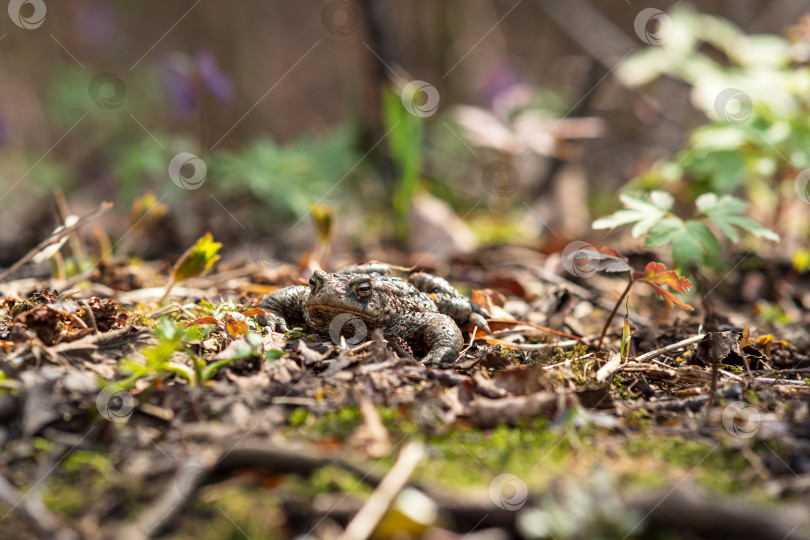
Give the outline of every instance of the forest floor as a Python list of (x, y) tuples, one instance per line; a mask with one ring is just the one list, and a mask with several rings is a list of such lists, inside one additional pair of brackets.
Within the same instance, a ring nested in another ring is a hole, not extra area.
[[(488, 248), (436, 271), (468, 295), (490, 304), (492, 334), (471, 334), (455, 365), (426, 366), (407, 348), (374, 332), (362, 343), (334, 342), (298, 329), (286, 333), (266, 332), (256, 320), (260, 297), (278, 287), (306, 283), (307, 271), (294, 266), (221, 265), (214, 274), (180, 283), (161, 308), (158, 304), (170, 265), (107, 260), (80, 282), (64, 283), (42, 278), (16, 279), (0, 286), (0, 538), (407, 538), (810, 538), (810, 288), (807, 277), (773, 265), (748, 265), (715, 287), (684, 298), (696, 311), (669, 309), (651, 290), (636, 286), (611, 323), (601, 349), (598, 338), (627, 280), (603, 272), (577, 280), (563, 270), (560, 259), (521, 247)], [(776, 318), (754, 299), (777, 286), (783, 309)], [(623, 318), (629, 331), (622, 347)]]

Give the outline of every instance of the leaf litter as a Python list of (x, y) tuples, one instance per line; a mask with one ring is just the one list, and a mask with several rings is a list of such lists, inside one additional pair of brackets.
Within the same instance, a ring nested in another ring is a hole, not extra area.
[[(480, 271), (479, 261), (498, 258), (492, 250), (454, 264), (450, 277), (454, 282), (473, 285), (471, 296), (495, 314), (489, 336), (468, 328), (467, 344), (453, 366), (426, 366), (403, 342), (375, 333), (359, 344), (326, 340), (299, 328), (287, 333), (266, 332), (257, 321), (259, 295), (238, 296), (231, 290), (201, 287), (200, 301), (158, 309), (78, 292), (59, 293), (43, 284), (27, 294), (3, 296), (0, 316), (0, 491), (6, 531), (19, 538), (47, 536), (68, 538), (157, 537), (183, 529), (183, 512), (197, 498), (245, 474), (256, 475), (274, 493), (285, 476), (307, 477), (338, 468), (373, 490), (364, 501), (345, 491), (346, 504), (325, 507), (314, 499), (291, 509), (292, 494), (280, 490), (276, 516), (285, 523), (283, 537), (310, 530), (325, 537), (324, 518), (340, 533), (386, 531), (408, 497), (424, 497), (440, 517), (410, 516), (398, 525), (418, 536), (430, 528), (456, 534), (489, 529), (523, 537), (537, 537), (541, 529), (572, 538), (584, 533), (565, 524), (575, 497), (585, 497), (589, 530), (618, 530), (633, 537), (671, 529), (705, 539), (745, 531), (749, 538), (806, 538), (808, 520), (717, 499), (688, 483), (660, 493), (649, 489), (630, 496), (602, 478), (598, 463), (588, 483), (568, 484), (563, 474), (544, 490), (520, 478), (490, 485), (490, 497), (455, 491), (418, 472), (425, 452), (442, 453), (439, 441), (480, 433), (488, 437), (504, 428), (528, 429), (539, 421), (574, 449), (597, 440), (629, 441), (632, 436), (666, 434), (701, 441), (706, 450), (740, 454), (748, 466), (736, 475), (772, 499), (801, 501), (810, 491), (810, 361), (807, 331), (784, 339), (751, 320), (742, 328), (721, 315), (716, 330), (708, 331), (699, 310), (676, 314), (672, 307), (690, 308), (687, 278), (651, 260), (638, 272), (617, 251), (602, 249), (599, 270), (627, 274), (630, 281), (647, 283), (666, 303), (647, 297), (633, 298), (632, 306), (651, 322), (607, 325), (603, 299), (618, 296), (614, 280), (570, 281), (557, 272), (554, 286), (537, 279), (534, 267), (511, 262), (490, 273)], [(66, 465), (103, 448), (107, 481), (96, 484), (96, 493), (72, 510), (49, 499), (42, 488), (76, 476)], [(325, 425), (325, 438), (292, 430), (301, 414), (312, 421), (353, 410), (359, 413), (346, 432)], [(218, 248), (208, 236), (193, 267), (178, 276), (179, 262), (169, 283), (184, 280), (192, 289)], [(301, 270), (283, 265), (272, 287), (299, 282)], [(618, 493), (614, 510), (605, 509), (606, 498)], [(715, 299), (717, 313), (725, 313), (726, 299)], [(608, 493), (591, 499), (576, 489)], [(677, 522), (679, 512), (689, 512), (694, 520)], [(266, 280), (244, 272), (250, 283)], [(143, 290), (160, 283), (140, 282)]]

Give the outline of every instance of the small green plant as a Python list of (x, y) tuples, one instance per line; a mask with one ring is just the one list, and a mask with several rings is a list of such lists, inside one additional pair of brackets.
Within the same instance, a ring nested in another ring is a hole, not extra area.
[(707, 265), (715, 265), (720, 248), (718, 238), (709, 226), (711, 224), (736, 244), (740, 239), (737, 228), (760, 238), (779, 242), (779, 235), (741, 214), (746, 211), (749, 203), (729, 195), (718, 196), (713, 193), (702, 194), (695, 202), (697, 213), (692, 219), (682, 219), (673, 213), (674, 198), (671, 194), (661, 191), (654, 191), (646, 195), (621, 194), (620, 199), (626, 208), (593, 222), (593, 229), (614, 229), (625, 224), (633, 224), (632, 234), (635, 239), (647, 234), (645, 245), (649, 247), (670, 245), (672, 258), (677, 267), (683, 269), (691, 262)]
[(207, 233), (181, 256), (172, 269), (170, 278), (165, 291), (159, 302), (161, 304), (165, 301), (174, 285), (179, 282), (187, 279), (200, 276), (210, 268), (220, 257), (217, 253), (222, 245), (221, 243), (214, 242), (211, 234)]
[[(207, 161), (209, 166), (209, 177), (220, 179), (214, 187), (226, 206), (235, 199), (243, 210), (241, 215), (246, 215), (257, 223), (267, 224), (268, 209), (272, 210), (271, 217), (286, 220), (294, 220), (306, 215), (314, 202), (332, 202), (343, 189), (334, 189), (346, 178), (353, 174), (359, 157), (354, 147), (354, 136), (350, 130), (338, 129), (321, 138), (306, 137), (283, 146), (267, 138), (261, 138), (242, 148), (214, 153)], [(251, 197), (247, 202), (243, 195), (246, 191)]]
[[(152, 333), (159, 340), (156, 345), (143, 349), (143, 354), (146, 361), (142, 363), (127, 359), (121, 364), (122, 370), (130, 374), (128, 378), (115, 384), (126, 389), (134, 387), (136, 381), (145, 377), (160, 379), (173, 375), (178, 375), (184, 378), (193, 386), (202, 384), (213, 378), (220, 369), (235, 361), (257, 355), (260, 338), (255, 334), (246, 335), (245, 340), (235, 347), (228, 355), (209, 364), (206, 360), (195, 355), (189, 346), (205, 337), (209, 332), (199, 325), (193, 324), (187, 327), (168, 318), (163, 318)], [(176, 361), (175, 353), (184, 353), (187, 358), (186, 362)]]
[(157, 344), (143, 349), (144, 364), (131, 359), (121, 362), (121, 370), (130, 374), (128, 378), (115, 384), (126, 389), (133, 388), (137, 380), (146, 377), (162, 379), (175, 374), (184, 377), (191, 383), (196, 382), (195, 372), (187, 365), (171, 360), (175, 353), (184, 352), (193, 360), (195, 356), (188, 350), (187, 345), (203, 337), (203, 331), (198, 327), (185, 328), (182, 324), (176, 323), (168, 318), (163, 318), (152, 332), (158, 340)]
[[(424, 119), (408, 112), (404, 106), (400, 94), (391, 89), (386, 89), (383, 95), (383, 117), (388, 134), (389, 145), (394, 162), (397, 168), (398, 177), (392, 200), (397, 238), (402, 241), (406, 240), (409, 234), (409, 223), (410, 207), (414, 192), (421, 175), (422, 159), (422, 142)], [(411, 101), (417, 96), (410, 96)]]
[(625, 315), (621, 344), (620, 357), (623, 361), (627, 359), (629, 354), (630, 346), (632, 335), (627, 315)]

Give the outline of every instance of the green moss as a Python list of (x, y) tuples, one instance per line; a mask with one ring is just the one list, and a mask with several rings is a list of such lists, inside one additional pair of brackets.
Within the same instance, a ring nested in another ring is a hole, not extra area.
[(347, 407), (320, 416), (307, 412), (298, 412), (300, 409), (293, 412), (288, 419), (289, 426), (287, 434), (297, 438), (312, 440), (335, 439), (346, 439), (362, 422), (362, 415), (357, 407)]
[(93, 451), (73, 450), (64, 460), (58, 470), (58, 474), (52, 474), (43, 490), (43, 501), (55, 514), (79, 517), (95, 506), (103, 506), (110, 497), (121, 500), (121, 504), (131, 508), (136, 507), (139, 501), (146, 502), (143, 498), (145, 493), (149, 492), (149, 488), (136, 479), (129, 477), (125, 478), (118, 473), (104, 450)]
[(304, 424), (309, 416), (309, 411), (304, 408), (295, 408), (290, 414), (288, 418), (288, 423), (290, 427), (294, 427), (299, 426)]
[(275, 490), (269, 490), (256, 486), (247, 486), (242, 484), (223, 488), (216, 486), (203, 488), (177, 520), (177, 524), (163, 538), (181, 540), (192, 538), (200, 540), (247, 540), (261, 538), (272, 540), (290, 537), (289, 533), (282, 528), (283, 519), (278, 508), (280, 500)]
[[(743, 489), (753, 492), (756, 488), (743, 481), (738, 476), (748, 468), (748, 462), (736, 451), (725, 449), (721, 443), (714, 443), (710, 446), (700, 442), (673, 436), (652, 436), (639, 434), (628, 439), (626, 445), (627, 455), (639, 463), (638, 474), (627, 478), (630, 483), (641, 485), (663, 485), (681, 478), (686, 474), (705, 487), (721, 493), (740, 493)], [(654, 464), (660, 464), (660, 468)]]

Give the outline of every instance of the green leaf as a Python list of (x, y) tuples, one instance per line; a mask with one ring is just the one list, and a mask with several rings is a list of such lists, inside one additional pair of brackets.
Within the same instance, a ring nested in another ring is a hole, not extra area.
[(698, 197), (696, 201), (696, 206), (700, 212), (708, 215), (713, 212), (732, 213), (739, 213), (747, 211), (748, 203), (730, 195), (724, 195), (720, 197), (713, 193), (707, 193)]
[(636, 223), (632, 230), (633, 237), (637, 238), (645, 234), (664, 218), (674, 203), (674, 199), (670, 194), (660, 191), (653, 191), (648, 196), (624, 194), (620, 195), (621, 202), (625, 205), (626, 209), (618, 211), (611, 215), (596, 220), (592, 225), (595, 230), (613, 228), (626, 224)]
[(667, 211), (671, 209), (674, 203), (674, 199), (672, 195), (666, 192), (660, 191), (652, 191), (650, 194), (650, 199), (654, 206), (659, 209)]
[(700, 149), (717, 151), (718, 150), (728, 151), (731, 150), (736, 151), (747, 142), (747, 137), (745, 129), (735, 125), (718, 125), (713, 124), (700, 127), (693, 131), (691, 138), (692, 145)]
[(619, 210), (613, 214), (598, 219), (593, 222), (592, 227), (596, 230), (617, 228), (616, 227), (638, 221), (644, 215), (635, 210)]
[(704, 249), (698, 237), (694, 235), (685, 227), (674, 236), (672, 246), (672, 255), (675, 265), (682, 268), (690, 261), (695, 261), (702, 262), (704, 258)]
[(621, 349), (620, 356), (622, 359), (626, 359), (628, 355), (630, 343), (632, 338), (632, 335), (630, 327), (627, 316), (625, 316), (621, 345)]
[(688, 221), (686, 224), (686, 229), (693, 237), (697, 238), (706, 253), (719, 255), (721, 251), (721, 247), (716, 237), (709, 227), (708, 227), (703, 223), (696, 221)]
[(213, 237), (210, 233), (206, 233), (188, 250), (184, 253), (175, 265), (172, 271), (173, 280), (177, 282), (194, 277), (200, 276), (214, 264), (220, 257), (217, 253), (222, 244), (213, 241)]
[(676, 217), (669, 217), (662, 220), (651, 229), (645, 243), (646, 246), (651, 247), (666, 245), (672, 242), (676, 234), (684, 228), (684, 224), (682, 220)]
[(705, 224), (697, 221), (686, 221), (673, 217), (668, 217), (657, 224), (651, 230), (645, 244), (650, 247), (666, 245), (671, 245), (672, 256), (677, 266), (682, 267), (690, 261), (706, 262), (706, 254), (719, 254), (720, 246), (715, 236)]
[(726, 216), (726, 221), (730, 224), (746, 231), (754, 236), (777, 242), (780, 242), (780, 236), (773, 231), (761, 225), (751, 218), (745, 216), (733, 215)]
[(392, 152), (393, 159), (397, 166), (398, 177), (392, 200), (397, 234), (401, 239), (405, 239), (409, 233), (409, 220), (410, 207), (414, 191), (420, 177), (423, 158), (422, 142), (425, 120), (407, 111), (403, 105), (401, 94), (390, 87), (383, 91), (383, 119), (388, 135), (388, 144)]
[(744, 177), (746, 169), (746, 162), (742, 153), (736, 150), (717, 150), (697, 148), (695, 152), (686, 159), (683, 165), (686, 171), (697, 179), (708, 181), (713, 189), (722, 192), (728, 192), (738, 186)]
[(713, 193), (707, 193), (699, 197), (696, 201), (696, 205), (700, 213), (704, 215), (735, 243), (739, 241), (739, 235), (735, 228), (739, 228), (755, 236), (774, 241), (780, 241), (779, 235), (759, 224), (754, 220), (740, 214), (747, 210), (748, 203), (730, 195), (724, 195), (720, 197)]

